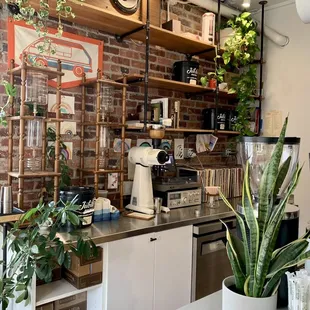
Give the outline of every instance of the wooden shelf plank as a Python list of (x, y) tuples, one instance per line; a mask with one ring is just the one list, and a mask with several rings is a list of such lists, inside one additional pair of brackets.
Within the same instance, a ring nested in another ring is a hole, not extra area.
[(115, 173), (120, 173), (125, 172), (124, 170), (116, 169), (100, 169), (97, 171), (93, 169), (86, 168), (82, 169), (78, 168), (78, 170), (79, 170), (86, 173), (100, 174)]
[[(198, 133), (204, 134), (213, 133), (217, 134), (236, 135), (240, 134), (239, 132), (235, 131), (227, 131), (219, 130), (215, 132), (215, 130), (198, 129), (180, 128), (165, 128), (166, 132), (188, 133), (195, 133), (200, 134)], [(127, 130), (139, 131), (143, 129), (143, 123), (141, 123), (141, 127), (133, 126), (129, 126), (128, 125)]]
[(66, 280), (62, 279), (62, 280), (57, 281), (38, 286), (36, 288), (36, 307), (61, 299), (69, 297), (79, 293), (96, 289), (102, 286), (102, 284), (97, 285), (89, 287), (82, 289), (78, 289), (73, 286), (68, 282)]
[(50, 171), (35, 171), (33, 172), (29, 171), (25, 171), (25, 173), (23, 174), (19, 174), (19, 172), (8, 172), (8, 175), (17, 178), (27, 178), (44, 177), (49, 177), (60, 176), (61, 174), (62, 173), (57, 173)]
[(4, 215), (0, 215), (0, 224), (5, 223), (18, 221), (21, 217), (24, 214), (20, 213), (22, 214), (12, 214)]
[(87, 126), (96, 126), (97, 124), (100, 125), (107, 127), (116, 128), (120, 128), (125, 127), (128, 125), (124, 125), (120, 123), (113, 123), (101, 122), (95, 123), (97, 122), (84, 122), (84, 124), (81, 123), (82, 125)]
[[(208, 87), (204, 87), (200, 85), (194, 85), (187, 83), (171, 80), (161, 78), (153, 77), (149, 77), (149, 87), (154, 88), (164, 89), (176, 91), (186, 93), (209, 93), (215, 96), (215, 89), (210, 88)], [(131, 83), (135, 85), (144, 86), (144, 79), (143, 75), (137, 74), (132, 74), (127, 77), (127, 81), (130, 85)], [(220, 97), (230, 98), (232, 99), (236, 96), (229, 94), (225, 91), (220, 91)], [(116, 80), (120, 81), (121, 78)]]
[[(20, 121), (21, 119), (28, 120), (40, 119), (40, 117), (30, 116), (22, 116), (24, 117), (18, 116), (8, 116), (7, 119), (12, 121)], [(47, 118), (41, 117), (43, 118), (45, 122), (55, 122), (70, 121), (70, 120), (54, 118)]]
[(116, 88), (128, 87), (130, 85), (124, 83), (112, 80), (99, 79), (94, 79), (87, 81), (84, 83), (79, 84), (82, 86), (95, 86), (97, 82), (101, 82), (99, 83), (103, 84), (112, 86)]
[[(144, 25), (141, 21), (133, 19), (124, 15), (118, 14), (117, 12), (109, 11), (104, 8), (104, 4), (98, 3), (90, 4), (90, 1), (80, 4), (73, 0), (67, 0), (68, 5), (72, 7), (73, 11), (76, 15), (76, 19), (69, 18), (66, 20), (92, 28), (104, 31), (108, 33), (119, 35), (135, 30)], [(156, 26), (150, 25), (150, 43), (153, 45), (157, 45), (173, 51), (188, 54), (194, 54), (206, 51), (199, 56), (213, 61), (215, 54), (215, 46), (204, 42), (182, 36)], [(145, 32), (143, 30), (132, 34), (128, 37), (130, 38), (145, 42)], [(51, 16), (56, 17), (55, 6), (55, 0), (50, 0), (49, 4)], [(39, 6), (38, 1), (32, 0), (29, 2), (36, 10)]]
[[(58, 77), (56, 76), (64, 76), (64, 73), (44, 67), (39, 67), (26, 65), (25, 69), (28, 71), (42, 72), (43, 73), (47, 74), (49, 79), (54, 79)], [(19, 65), (18, 67), (8, 70), (8, 74), (12, 73), (12, 74), (16, 76), (20, 76), (21, 74), (22, 67), (20, 66)]]
[[(160, 46), (170, 50), (186, 54), (192, 54), (201, 53), (199, 56), (213, 61), (215, 56), (215, 45), (211, 45), (205, 42), (189, 38), (182, 35), (176, 34), (168, 30), (152, 25), (150, 27), (150, 44)], [(141, 31), (131, 35), (130, 38), (145, 42), (145, 31)]]

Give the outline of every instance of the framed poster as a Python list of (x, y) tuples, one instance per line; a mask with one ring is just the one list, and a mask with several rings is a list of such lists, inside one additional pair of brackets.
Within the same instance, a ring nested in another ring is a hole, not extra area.
[[(65, 74), (62, 78), (62, 88), (69, 88), (77, 86), (81, 83), (83, 73), (86, 73), (87, 80), (93, 79), (97, 78), (97, 69), (102, 70), (103, 58), (103, 42), (98, 40), (66, 32), (60, 37), (56, 36), (57, 30), (53, 28), (48, 28), (48, 33), (45, 38), (49, 39), (56, 54), (47, 53), (39, 53), (37, 46), (43, 45), (44, 41), (44, 37), (39, 37), (33, 27), (27, 25), (22, 21), (14, 21), (11, 17), (8, 20), (8, 62), (10, 65), (10, 60), (14, 59), (16, 66), (21, 65), (22, 53), (27, 53), (35, 63), (43, 65), (56, 71), (58, 58), (62, 63), (62, 70)], [(56, 87), (56, 80), (49, 80), (50, 86)]]

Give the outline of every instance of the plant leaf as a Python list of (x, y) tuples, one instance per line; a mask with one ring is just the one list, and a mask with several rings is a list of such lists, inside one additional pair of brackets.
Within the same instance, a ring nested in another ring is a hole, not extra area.
[(284, 270), (280, 270), (276, 273), (273, 276), (267, 283), (265, 287), (261, 297), (271, 297), (274, 292), (275, 288), (281, 280), (281, 278), (288, 269), (282, 269)]
[(287, 202), (290, 196), (294, 190), (298, 182), (301, 172), (301, 168), (297, 168), (292, 179), (292, 182), (286, 194), (285, 198), (281, 201), (279, 205), (275, 206), (267, 226), (267, 228), (264, 234), (260, 248), (258, 259), (257, 261), (256, 276), (254, 287), (254, 296), (257, 297), (261, 296), (263, 288), (268, 271), (274, 248), (277, 239), (285, 208)]
[(255, 276), (257, 259), (259, 247), (259, 228), (257, 220), (255, 216), (253, 207), (252, 202), (252, 197), (250, 192), (249, 183), (249, 162), (247, 162), (246, 166), (243, 186), (242, 197), (242, 202), (243, 208), (245, 212), (245, 216), (246, 222), (250, 232), (250, 274), (249, 272), (250, 277), (249, 282), (249, 296), (254, 297), (253, 287), (254, 287)]
[(259, 228), (261, 239), (264, 232), (265, 232), (268, 219), (267, 217), (270, 212), (268, 209), (270, 195), (275, 185), (277, 179), (279, 166), (281, 159), (282, 155), (285, 136), (288, 120), (288, 118), (286, 117), (280, 136), (273, 152), (269, 163), (266, 167), (263, 174), (260, 184), (259, 193), (259, 211), (258, 209), (259, 214), (258, 218)]
[(291, 160), (291, 156), (289, 156), (281, 166), (279, 171), (275, 185), (273, 191), (273, 201), (276, 201), (277, 196), (282, 185), (286, 177), (288, 170), (290, 166)]
[(276, 256), (271, 262), (271, 264), (268, 273), (272, 273), (281, 268), (294, 259), (299, 256), (307, 249), (308, 245), (308, 241), (306, 240), (301, 239), (300, 242), (296, 242), (287, 247)]
[(235, 215), (239, 225), (242, 237), (242, 241), (244, 246), (244, 255), (246, 264), (245, 269), (246, 267), (246, 275), (249, 275), (250, 273), (250, 261), (249, 248), (248, 244), (247, 235), (245, 227), (245, 224), (242, 218), (235, 210), (220, 190), (219, 189), (219, 194), (223, 201), (226, 205)]
[(244, 286), (246, 279), (244, 275), (240, 269), (236, 258), (233, 253), (233, 251), (228, 241), (226, 245), (226, 246), (228, 258), (229, 258), (233, 272), (235, 279), (235, 281), (236, 287), (239, 292), (243, 292)]

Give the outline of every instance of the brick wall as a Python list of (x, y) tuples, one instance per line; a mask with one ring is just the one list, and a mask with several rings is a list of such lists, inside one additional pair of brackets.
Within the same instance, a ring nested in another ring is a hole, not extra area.
[[(98, 30), (90, 29), (82, 26), (65, 23), (65, 31), (104, 41), (104, 76), (114, 79), (121, 75), (121, 67), (129, 69), (129, 73), (144, 73), (145, 48), (142, 43), (131, 40), (127, 40), (122, 43), (118, 43), (113, 36)], [(181, 127), (196, 128), (201, 128), (201, 113), (204, 108), (214, 106), (214, 98), (209, 95), (197, 95), (190, 99), (186, 99), (184, 94), (167, 90), (149, 89), (150, 99), (164, 97), (181, 100)], [(150, 75), (163, 78), (171, 79), (173, 62), (180, 60), (185, 60), (185, 55), (152, 46), (150, 52)], [(193, 32), (200, 35), (201, 23), (200, 25), (201, 16), (204, 12), (202, 9), (188, 5), (179, 4), (171, 8), (173, 18), (178, 18), (182, 23), (183, 31)], [(0, 17), (0, 76), (6, 78), (7, 60), (7, 20), (8, 12), (3, 8)], [(8, 154), (7, 149), (8, 141), (6, 128), (0, 127), (0, 184), (4, 184), (7, 179), (7, 160)], [(36, 205), (42, 184), (41, 179), (25, 181), (25, 209)], [(80, 125), (77, 123), (77, 135), (73, 137), (61, 137), (65, 141), (73, 141), (74, 147), (73, 160), (69, 162), (71, 169), (73, 184), (78, 184), (77, 171), (76, 169), (79, 165)], [(228, 143), (227, 137), (221, 137), (213, 155), (205, 155), (199, 157), (204, 164), (212, 165), (217, 164), (226, 164), (226, 158), (221, 155)], [(131, 86), (128, 91), (127, 113), (135, 113), (137, 105), (143, 104), (143, 87)], [(94, 149), (95, 127), (89, 127), (86, 131), (86, 148), (87, 164), (93, 162)], [(70, 95), (75, 97), (75, 103), (76, 115), (68, 117), (79, 121), (81, 113), (81, 88), (77, 88), (62, 91), (64, 95)], [(94, 89), (88, 88), (87, 93), (87, 120), (95, 120), (95, 100)], [(215, 64), (200, 59), (200, 74), (205, 74), (213, 68)], [(118, 96), (113, 120), (118, 121), (121, 114), (120, 96)], [(195, 147), (195, 137), (191, 136), (186, 138), (185, 147)], [(146, 137), (142, 134), (128, 133), (127, 137), (133, 139), (132, 144), (133, 146), (137, 137)], [(2, 103), (5, 99), (4, 89), (0, 86), (0, 99)], [(85, 184), (93, 184), (93, 177), (85, 178)], [(166, 137), (170, 139), (183, 136), (180, 134), (171, 134)], [(195, 159), (186, 163), (192, 165), (199, 164), (199, 160)], [(55, 22), (51, 19), (50, 26), (55, 26)], [(14, 127), (14, 132), (18, 133), (18, 127)], [(16, 155), (17, 139), (14, 144)], [(165, 11), (161, 16), (165, 21)], [(50, 93), (55, 93), (55, 89), (50, 89)], [(119, 137), (114, 132), (111, 137)], [(111, 151), (111, 158), (116, 156)], [(17, 189), (16, 181), (13, 188)]]

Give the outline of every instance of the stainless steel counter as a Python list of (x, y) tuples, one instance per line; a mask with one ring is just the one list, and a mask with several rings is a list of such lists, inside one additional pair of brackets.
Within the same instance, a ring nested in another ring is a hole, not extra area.
[[(80, 231), (87, 234), (96, 244), (100, 244), (112, 241), (148, 233), (161, 231), (180, 227), (190, 225), (208, 222), (229, 217), (234, 216), (233, 212), (221, 201), (218, 208), (210, 209), (204, 204), (198, 206), (174, 209), (169, 213), (165, 213), (157, 214), (154, 219), (148, 221), (121, 216), (119, 220), (99, 222), (81, 230)], [(65, 242), (68, 240), (74, 240), (74, 236), (66, 232), (62, 232), (58, 234), (61, 240)], [(234, 207), (240, 199), (229, 200)], [(200, 214), (196, 215), (196, 210), (200, 210)]]

